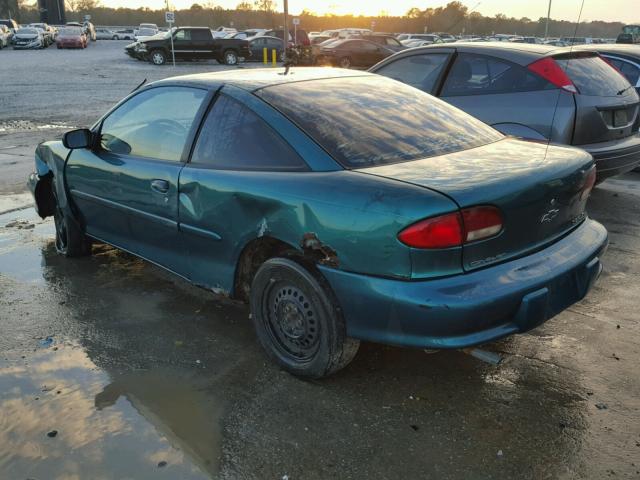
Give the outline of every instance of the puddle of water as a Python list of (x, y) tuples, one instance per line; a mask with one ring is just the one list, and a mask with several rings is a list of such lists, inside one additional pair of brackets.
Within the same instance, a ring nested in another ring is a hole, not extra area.
[[(0, 443), (0, 470), (5, 478), (44, 478), (57, 479), (122, 478), (199, 479), (206, 478), (218, 468), (219, 433), (215, 406), (211, 408), (211, 398), (205, 395), (183, 375), (176, 372), (142, 371), (112, 378), (94, 364), (80, 346), (55, 344), (48, 348), (38, 348), (26, 358), (7, 362), (0, 370)], [(58, 432), (54, 438), (47, 435), (54, 431)]]
[(54, 225), (50, 218), (42, 222), (33, 209), (29, 208), (21, 211), (8, 213), (0, 216), (0, 275), (6, 275), (18, 281), (39, 284), (44, 283), (43, 270), (44, 262), (42, 256), (41, 248), (34, 248), (34, 243), (39, 243), (43, 240), (54, 239)]

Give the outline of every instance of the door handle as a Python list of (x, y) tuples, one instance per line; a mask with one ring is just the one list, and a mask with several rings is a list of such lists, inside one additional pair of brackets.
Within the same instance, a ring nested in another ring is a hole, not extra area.
[(159, 193), (163, 193), (164, 194), (168, 192), (169, 191), (170, 185), (168, 181), (159, 179), (156, 179), (151, 181), (151, 189)]

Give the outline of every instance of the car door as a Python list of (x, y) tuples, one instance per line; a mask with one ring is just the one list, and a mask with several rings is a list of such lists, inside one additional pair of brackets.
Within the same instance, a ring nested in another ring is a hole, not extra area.
[(97, 140), (94, 148), (75, 150), (71, 152), (66, 170), (66, 179), (70, 194), (85, 224), (86, 232), (91, 236), (129, 251), (186, 276), (184, 253), (178, 232), (178, 180), (199, 119), (203, 113), (208, 92), (202, 89), (178, 86), (164, 86), (145, 89), (129, 98), (106, 116), (96, 132)]
[(251, 41), (250, 43), (251, 59), (262, 61), (264, 60), (264, 49), (267, 45), (266, 38), (258, 38)]
[(550, 139), (569, 144), (575, 115), (575, 104), (571, 95), (563, 95), (547, 81), (522, 66), (497, 57), (472, 53), (458, 52), (445, 80), (439, 95), (442, 99), (503, 132), (508, 134), (541, 140)]
[(245, 104), (225, 93), (224, 88), (204, 120), (190, 160), (181, 173), (179, 202), (180, 228), (189, 253), (190, 277), (193, 283), (229, 293), (233, 287), (235, 260), (248, 241), (268, 234), (269, 222), (293, 223), (294, 219), (278, 214), (278, 218), (271, 218), (274, 211), (290, 211), (293, 218), (297, 214), (285, 205), (281, 210), (272, 198), (264, 197), (272, 185), (282, 182), (285, 175), (299, 175), (310, 168), (287, 142), (269, 126), (263, 118)]
[(194, 53), (194, 58), (203, 59), (211, 58), (212, 47), (211, 47), (213, 40), (211, 33), (208, 29), (192, 29), (191, 32), (191, 46)]
[(383, 64), (372, 71), (378, 74), (383, 75), (410, 85), (432, 95), (438, 89), (445, 72), (452, 59), (455, 50), (451, 48), (439, 48), (421, 52), (411, 55), (403, 55)]
[(179, 59), (191, 59), (196, 57), (197, 53), (193, 47), (191, 35), (191, 30), (185, 29), (178, 29), (174, 34), (174, 43), (173, 48), (175, 53), (175, 57)]

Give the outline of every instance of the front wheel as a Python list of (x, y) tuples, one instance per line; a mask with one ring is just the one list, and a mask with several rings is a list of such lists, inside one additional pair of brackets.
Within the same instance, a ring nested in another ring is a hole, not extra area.
[(91, 254), (91, 242), (80, 229), (73, 219), (69, 218), (57, 204), (54, 213), (55, 235), (55, 246), (58, 253), (67, 257), (76, 257), (87, 256)]
[(166, 62), (166, 57), (165, 53), (161, 50), (155, 50), (151, 52), (150, 57), (151, 62), (155, 65), (164, 65)]
[(250, 298), (252, 318), (259, 341), (269, 357), (290, 373), (302, 377), (319, 378), (327, 376), (345, 367), (356, 355), (360, 341), (346, 337), (346, 326), (332, 291), (326, 281), (314, 267), (306, 268), (296, 261), (285, 258), (273, 258), (265, 262), (259, 269), (252, 282)]
[(232, 50), (228, 50), (224, 52), (223, 57), (224, 63), (227, 65), (236, 65), (238, 62), (238, 57), (236, 52)]
[(339, 66), (342, 68), (351, 68), (352, 65), (351, 60), (349, 57), (344, 57), (339, 60)]

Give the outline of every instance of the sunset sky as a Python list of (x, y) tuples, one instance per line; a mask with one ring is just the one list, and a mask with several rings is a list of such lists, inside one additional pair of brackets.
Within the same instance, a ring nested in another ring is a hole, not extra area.
[[(341, 14), (350, 13), (368, 15), (375, 15), (385, 12), (390, 15), (402, 15), (410, 8), (415, 6), (420, 8), (444, 6), (450, 1), (398, 0), (353, 0), (349, 1), (333, 0), (289, 0), (289, 9), (291, 13), (298, 13), (305, 8), (319, 14), (330, 13)], [(640, 0), (585, 0), (582, 20), (621, 21), (627, 23), (640, 23)], [(520, 18), (525, 16), (534, 19), (547, 15), (548, 0), (472, 0), (462, 2), (471, 9), (478, 4), (476, 11), (491, 16), (500, 13)], [(579, 12), (581, 0), (553, 0), (552, 17), (557, 19), (576, 20)], [(165, 4), (165, 0), (102, 0), (102, 5), (109, 6), (162, 8)], [(176, 8), (187, 8), (194, 3), (206, 4), (208, 0), (170, 0), (170, 4)], [(234, 8), (241, 0), (213, 0), (213, 4), (228, 8)], [(282, 9), (283, 0), (277, 0), (278, 10)]]

